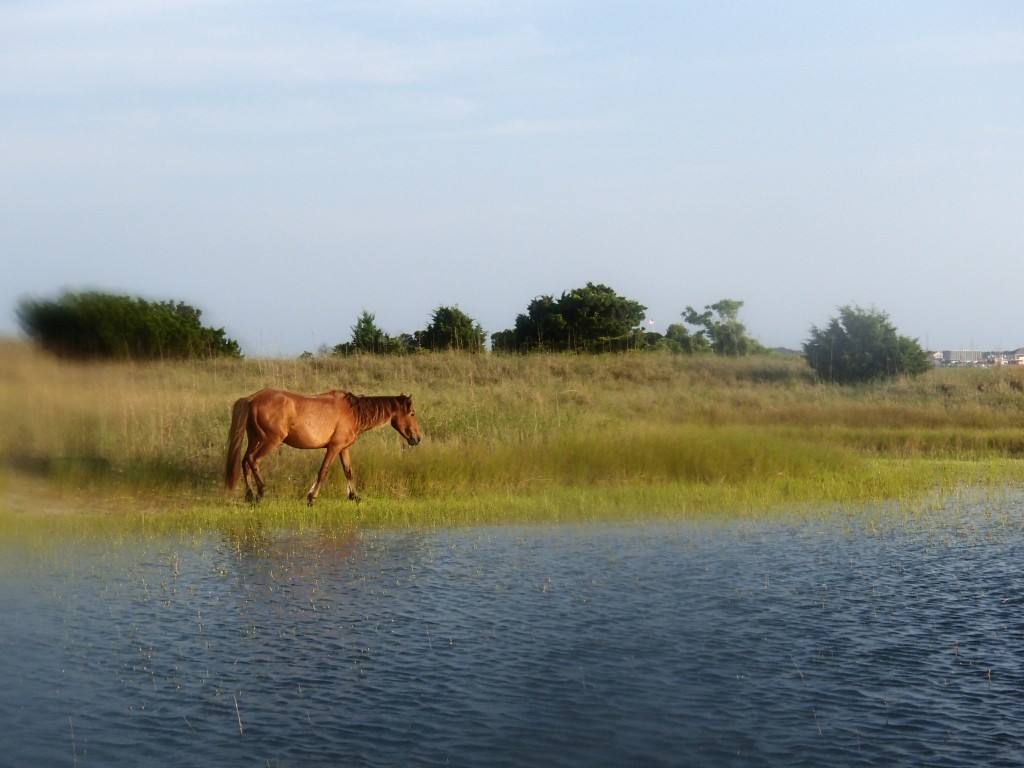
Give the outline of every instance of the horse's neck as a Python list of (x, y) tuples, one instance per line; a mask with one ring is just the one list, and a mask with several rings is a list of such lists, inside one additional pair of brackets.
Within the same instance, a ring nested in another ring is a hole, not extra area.
[(395, 409), (395, 401), (393, 397), (385, 396), (367, 396), (354, 398), (353, 407), (360, 431), (367, 431), (387, 423), (391, 419)]

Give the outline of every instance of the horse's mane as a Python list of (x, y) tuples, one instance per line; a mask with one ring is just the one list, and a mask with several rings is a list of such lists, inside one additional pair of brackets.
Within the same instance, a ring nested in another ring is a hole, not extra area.
[(399, 408), (404, 396), (362, 396), (351, 393), (346, 393), (346, 398), (356, 417), (359, 430), (364, 431), (372, 429), (389, 420)]

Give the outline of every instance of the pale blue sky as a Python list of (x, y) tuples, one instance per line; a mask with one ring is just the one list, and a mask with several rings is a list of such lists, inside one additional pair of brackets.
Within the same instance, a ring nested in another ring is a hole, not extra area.
[(899, 329), (933, 348), (1024, 346), (1024, 5), (1015, 1), (663, 2), (585, 0), (313, 2), (292, 0), (0, 0), (0, 254), (0, 335), (17, 333), (16, 300), (91, 288), (191, 303), (252, 355), (291, 355), (344, 341), (364, 308), (391, 334), (422, 329), (437, 305), (457, 305), (491, 332), (510, 327), (532, 298), (600, 281), (645, 305), (657, 331), (679, 320), (684, 308), (731, 298), (746, 302), (740, 317), (764, 345), (796, 347), (848, 302), (886, 310)]

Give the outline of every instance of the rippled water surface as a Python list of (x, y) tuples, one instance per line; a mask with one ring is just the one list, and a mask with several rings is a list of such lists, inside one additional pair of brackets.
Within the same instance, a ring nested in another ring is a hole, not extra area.
[(1024, 545), (1018, 509), (1000, 509), (998, 525), (981, 508), (954, 512), (935, 524), (878, 531), (840, 521), (466, 529), (425, 532), (285, 533), (149, 538), (103, 546), (81, 544), (23, 558), (8, 554), (0, 568), (0, 717), (5, 733), (0, 765), (540, 765), (1020, 765), (1024, 759)]

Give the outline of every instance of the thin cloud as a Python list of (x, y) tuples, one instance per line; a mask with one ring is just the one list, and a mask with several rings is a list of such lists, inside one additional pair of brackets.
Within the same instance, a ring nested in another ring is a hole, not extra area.
[(549, 136), (603, 133), (623, 130), (625, 126), (621, 120), (609, 119), (514, 119), (507, 121), (497, 122), (483, 127), (439, 134), (445, 137), (460, 138), (515, 136)]
[(516, 62), (552, 55), (535, 31), (527, 27), (497, 31), (465, 31), (403, 38), (370, 32), (357, 32), (337, 18), (318, 25), (316, 16), (274, 24), (241, 8), (227, 14), (217, 10), (221, 5), (235, 5), (234, 0), (212, 5), (178, 1), (159, 3), (155, 12), (150, 4), (94, 3), (85, 5), (97, 13), (91, 16), (67, 4), (49, 4), (36, 11), (24, 6), (0, 11), (0, 93), (33, 99), (131, 89), (159, 88), (212, 90), (249, 84), (312, 86), (345, 82), (370, 85), (395, 86), (453, 77), (468, 77)]

